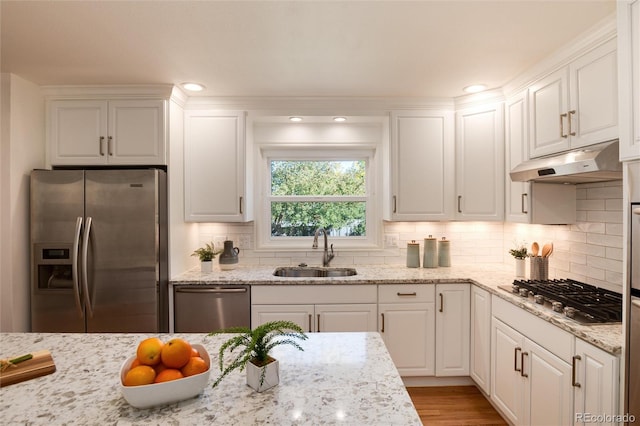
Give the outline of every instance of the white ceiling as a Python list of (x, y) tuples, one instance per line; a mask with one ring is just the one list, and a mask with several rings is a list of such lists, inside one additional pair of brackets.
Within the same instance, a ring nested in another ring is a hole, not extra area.
[(474, 83), (485, 83), (491, 88), (499, 87), (568, 41), (615, 11), (615, 0), (537, 0), (363, 1), (68, 1), (0, 1), (1, 27), (1, 69), (42, 85), (79, 84), (148, 84), (196, 81), (206, 84), (205, 96), (354, 96), (455, 97), (463, 94), (462, 87)]

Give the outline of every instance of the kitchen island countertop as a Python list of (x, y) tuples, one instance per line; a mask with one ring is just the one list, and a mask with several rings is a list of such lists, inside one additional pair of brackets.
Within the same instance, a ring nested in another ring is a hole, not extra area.
[[(71, 424), (88, 425), (119, 424), (211, 424), (220, 425), (253, 424), (350, 424), (421, 425), (419, 417), (379, 334), (375, 333), (311, 333), (308, 340), (302, 342), (304, 353), (286, 345), (275, 348), (272, 354), (280, 360), (280, 385), (261, 393), (255, 392), (245, 384), (244, 372), (233, 372), (215, 388), (210, 387), (220, 371), (213, 364), (209, 382), (200, 395), (182, 402), (146, 409), (137, 409), (127, 403), (121, 393), (119, 371), (124, 360), (135, 353), (137, 345), (148, 334), (98, 334), (4, 333), (0, 336), (0, 357), (6, 358), (43, 349), (50, 350), (57, 368), (52, 374), (1, 388), (2, 422), (6, 424)], [(218, 348), (230, 335), (208, 336), (204, 334), (168, 334), (159, 336), (165, 341), (173, 337), (182, 337), (195, 344), (202, 344), (210, 354), (212, 363), (216, 362)]]
[(498, 286), (512, 285), (515, 277), (513, 264), (471, 264), (434, 268), (408, 268), (403, 265), (367, 264), (357, 265), (334, 265), (342, 267), (354, 267), (357, 271), (357, 275), (345, 277), (315, 278), (290, 278), (273, 276), (273, 271), (278, 267), (287, 265), (239, 265), (235, 270), (223, 271), (216, 268), (210, 273), (202, 273), (197, 267), (173, 277), (170, 281), (170, 285), (205, 285), (228, 284), (271, 285), (342, 285), (346, 284), (363, 285), (410, 284), (434, 284), (467, 282), (477, 285), (493, 294), (518, 306), (538, 317), (557, 326), (570, 333), (614, 355), (619, 355), (622, 350), (622, 324), (614, 324), (582, 325), (560, 314), (498, 288)]

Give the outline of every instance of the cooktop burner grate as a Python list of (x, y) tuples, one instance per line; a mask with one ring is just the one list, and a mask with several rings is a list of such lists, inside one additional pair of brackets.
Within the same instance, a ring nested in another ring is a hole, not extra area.
[(592, 324), (597, 323), (620, 323), (622, 319), (622, 296), (618, 293), (569, 279), (544, 280), (515, 280), (512, 287), (499, 287), (502, 289), (519, 295), (523, 297), (532, 297), (537, 303), (546, 305), (559, 312), (563, 312), (569, 317), (579, 322)]

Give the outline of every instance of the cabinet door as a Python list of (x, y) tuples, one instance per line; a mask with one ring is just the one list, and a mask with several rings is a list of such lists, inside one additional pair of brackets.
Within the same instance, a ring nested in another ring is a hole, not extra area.
[(50, 161), (52, 165), (101, 165), (107, 163), (107, 113), (108, 109), (106, 101), (86, 100), (58, 100), (49, 102), (48, 115), (48, 141)]
[(525, 394), (524, 399), (525, 415), (523, 424), (532, 425), (571, 425), (573, 421), (573, 393), (571, 383), (571, 366), (547, 350), (527, 339), (522, 354), (522, 374), (525, 378)]
[(153, 164), (157, 165), (166, 164), (165, 144), (165, 129), (166, 117), (165, 100), (123, 100), (121, 101), (109, 101), (109, 125), (107, 149), (110, 164), (134, 165)]
[(393, 186), (391, 219), (396, 220), (448, 220), (453, 218), (454, 156), (453, 133), (453, 112), (410, 111), (392, 112), (392, 174)]
[(518, 165), (528, 159), (528, 127), (527, 104), (527, 92), (525, 91), (507, 100), (506, 104), (505, 131), (505, 143), (507, 167), (505, 185), (506, 190), (505, 192), (506, 220), (512, 222), (529, 223), (529, 206), (530, 194), (529, 190), (530, 184), (527, 182), (513, 182), (510, 177), (509, 172)]
[(530, 134), (529, 141), (530, 146), (529, 153), (531, 158), (539, 157), (545, 155), (562, 151), (569, 149), (568, 128), (568, 113), (569, 73), (568, 68), (565, 67), (543, 78), (532, 85), (529, 89), (529, 130)]
[(297, 324), (304, 330), (310, 332), (315, 331), (313, 318), (314, 312), (314, 305), (253, 305), (251, 309), (251, 326), (252, 328), (270, 321), (277, 321), (281, 320), (290, 321)]
[(471, 289), (471, 309), (470, 324), (471, 328), (470, 349), (470, 376), (476, 383), (480, 389), (489, 395), (491, 391), (490, 386), (491, 333), (491, 296), (488, 292), (472, 284)]
[(491, 395), (491, 399), (501, 412), (513, 424), (521, 424), (523, 417), (523, 383), (521, 357), (524, 344), (524, 337), (519, 333), (493, 317), (492, 322), (492, 343)]
[(436, 304), (437, 308), (436, 317), (436, 376), (469, 376), (470, 334), (470, 284), (442, 284), (436, 286)]
[(317, 332), (373, 332), (377, 331), (377, 304), (330, 304), (328, 305), (315, 305), (316, 329)]
[(616, 40), (614, 39), (587, 53), (571, 63), (569, 67), (570, 75), (570, 92), (569, 97), (570, 105), (568, 118), (571, 148), (579, 147), (606, 141), (618, 138), (618, 93)]
[[(574, 394), (574, 400), (576, 424), (588, 424), (583, 414), (614, 415), (618, 414), (619, 363), (618, 358), (599, 349), (587, 343), (580, 339), (576, 339), (576, 355), (573, 360), (575, 373)], [(613, 423), (600, 423), (604, 424), (615, 424)]]
[(246, 214), (244, 210), (245, 168), (245, 157), (244, 134), (245, 112), (201, 111), (185, 111), (185, 222), (237, 222), (245, 220)]
[(504, 216), (504, 142), (503, 109), (502, 102), (477, 108), (459, 111), (456, 120), (456, 169), (457, 209), (456, 218), (466, 220), (501, 221)]
[(435, 372), (435, 316), (433, 303), (396, 303), (392, 304), (379, 304), (380, 318), (380, 332), (393, 361), (401, 376), (433, 376)]
[(640, 0), (625, 0), (617, 2), (618, 74), (620, 127), (619, 133), (620, 161), (640, 159)]

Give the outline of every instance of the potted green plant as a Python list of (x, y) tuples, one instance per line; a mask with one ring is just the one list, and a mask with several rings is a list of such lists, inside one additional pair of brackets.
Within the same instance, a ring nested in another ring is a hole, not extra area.
[[(221, 374), (214, 383), (213, 387), (217, 386), (223, 378), (236, 369), (240, 371), (246, 368), (246, 374), (247, 384), (255, 390), (261, 392), (275, 386), (279, 383), (279, 364), (278, 360), (270, 356), (269, 352), (278, 345), (290, 345), (302, 351), (304, 350), (295, 339), (306, 340), (308, 337), (298, 325), (290, 321), (271, 321), (258, 326), (253, 329), (245, 327), (234, 327), (219, 331), (210, 333), (212, 335), (223, 333), (240, 333), (223, 343), (219, 350), (219, 367)], [(230, 361), (225, 367), (224, 358), (226, 352), (232, 357)], [(240, 349), (236, 354), (231, 354), (235, 349)]]
[(516, 264), (516, 277), (525, 277), (525, 259), (529, 256), (527, 248), (526, 243), (516, 244), (516, 248), (509, 249), (509, 253), (515, 258)]
[(213, 260), (220, 251), (215, 251), (213, 242), (205, 244), (205, 246), (197, 249), (192, 253), (192, 256), (197, 256), (201, 263), (201, 272), (211, 272), (212, 268)]

